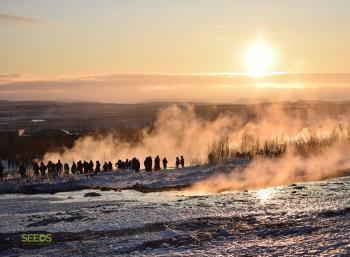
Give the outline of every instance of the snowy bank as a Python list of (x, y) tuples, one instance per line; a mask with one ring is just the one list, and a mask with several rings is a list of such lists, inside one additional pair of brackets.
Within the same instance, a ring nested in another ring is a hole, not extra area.
[(191, 167), (180, 169), (174, 169), (162, 170), (155, 172), (140, 172), (126, 171), (110, 172), (86, 175), (86, 174), (77, 175), (66, 178), (57, 178), (53, 180), (6, 181), (0, 183), (0, 194), (17, 193), (31, 194), (42, 193), (51, 193), (89, 189), (107, 189), (117, 190), (132, 189), (144, 192), (148, 192), (172, 190), (177, 190), (185, 188), (192, 185), (196, 182), (206, 179), (219, 171), (223, 172), (230, 171), (236, 167), (248, 163), (247, 159), (241, 159), (225, 165), (219, 166), (206, 165)]

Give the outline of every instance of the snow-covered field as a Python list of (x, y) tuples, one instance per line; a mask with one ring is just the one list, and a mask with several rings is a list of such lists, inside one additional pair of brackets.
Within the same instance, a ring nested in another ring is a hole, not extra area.
[[(0, 256), (111, 256), (115, 255), (136, 256), (257, 256), (350, 256), (350, 177), (344, 177), (315, 182), (302, 183), (262, 189), (211, 195), (191, 195), (182, 191), (168, 191), (145, 193), (132, 190), (110, 190), (106, 188), (126, 188), (138, 183), (148, 188), (158, 189), (196, 182), (213, 173), (219, 167), (202, 167), (173, 171), (164, 171), (156, 173), (108, 173), (89, 178), (77, 178), (73, 185), (88, 184), (105, 189), (88, 189), (50, 194), (0, 194)], [(20, 241), (21, 233), (52, 233), (53, 243), (23, 245)], [(101, 195), (94, 197), (83, 197), (88, 192), (95, 192)], [(64, 182), (49, 182), (50, 186), (57, 186)], [(39, 182), (38, 189), (48, 188)]]

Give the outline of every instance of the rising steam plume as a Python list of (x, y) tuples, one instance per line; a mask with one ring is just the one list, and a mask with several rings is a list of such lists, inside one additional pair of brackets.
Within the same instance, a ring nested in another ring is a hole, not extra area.
[(297, 156), (292, 154), (287, 155), (277, 159), (260, 159), (254, 160), (243, 170), (234, 169), (229, 173), (220, 173), (204, 181), (199, 182), (193, 185), (188, 191), (200, 193), (216, 193), (228, 191), (236, 191), (250, 189), (255, 189), (272, 186), (283, 185), (299, 182), (318, 180), (345, 174), (345, 171), (348, 171), (350, 166), (350, 152), (348, 147), (342, 147), (338, 149), (334, 147), (320, 154), (308, 157)]
[[(229, 173), (221, 173), (193, 185), (191, 190), (215, 193), (230, 190), (240, 190), (285, 184), (303, 181), (320, 179), (338, 174), (340, 170), (350, 168), (350, 150), (349, 145), (350, 131), (347, 121), (347, 117), (338, 115), (334, 117), (324, 116), (317, 112), (305, 111), (286, 111), (284, 104), (271, 104), (263, 107), (259, 106), (252, 107), (251, 111), (254, 115), (236, 114), (222, 114), (212, 120), (202, 118), (197, 115), (194, 107), (190, 105), (184, 107), (172, 106), (162, 110), (158, 114), (153, 130), (143, 129), (142, 138), (136, 145), (129, 142), (121, 141), (118, 136), (112, 134), (102, 137), (86, 136), (77, 140), (72, 148), (59, 153), (55, 152), (45, 153), (44, 161), (60, 159), (65, 162), (70, 162), (80, 160), (114, 160), (138, 157), (141, 163), (146, 156), (153, 156), (167, 157), (172, 167), (176, 156), (184, 155), (188, 163), (196, 163), (201, 164), (207, 162), (208, 152), (211, 144), (223, 136), (227, 137), (231, 153), (238, 151), (250, 151), (253, 155), (256, 150), (266, 146), (266, 142), (274, 142), (275, 145), (284, 144), (288, 145), (286, 152), (279, 158), (263, 158), (258, 156), (251, 161), (243, 171), (235, 169)], [(302, 145), (305, 149), (303, 156), (295, 151), (298, 144)], [(321, 146), (322, 150), (310, 152), (315, 149), (315, 144)], [(311, 141), (314, 148), (308, 148)]]
[(226, 117), (220, 117), (213, 121), (208, 121), (197, 117), (193, 106), (186, 106), (184, 109), (177, 106), (173, 106), (160, 111), (151, 132), (147, 129), (142, 130), (142, 140), (135, 145), (129, 142), (121, 141), (117, 135), (112, 134), (102, 137), (87, 136), (77, 140), (72, 149), (65, 149), (62, 154), (53, 152), (45, 154), (44, 161), (53, 160), (59, 160), (69, 162), (80, 160), (114, 160), (130, 158), (136, 156), (142, 161), (148, 155), (154, 156), (158, 155), (161, 157), (166, 156), (171, 163), (175, 161), (176, 156), (183, 155), (187, 160), (192, 162), (203, 163), (206, 159), (208, 144), (211, 140), (217, 137), (224, 129), (229, 127), (232, 121)]

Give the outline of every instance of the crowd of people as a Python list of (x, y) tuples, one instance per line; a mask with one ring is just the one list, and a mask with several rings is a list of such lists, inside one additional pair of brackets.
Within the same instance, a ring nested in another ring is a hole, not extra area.
[[(59, 160), (55, 163), (49, 160), (45, 165), (44, 161), (39, 164), (38, 162), (33, 162), (32, 167), (34, 177), (49, 178), (53, 178), (58, 177), (62, 175), (89, 174), (96, 174), (102, 172), (106, 172), (127, 170), (137, 172), (141, 172), (141, 164), (139, 160), (135, 157), (131, 159), (126, 159), (125, 161), (119, 160), (113, 165), (112, 161), (104, 162), (102, 166), (98, 160), (94, 162), (92, 160), (88, 161), (85, 160), (83, 161), (80, 160), (71, 164), (67, 163), (63, 163)], [(161, 170), (161, 164), (160, 157), (156, 156), (154, 159), (154, 166), (153, 164), (153, 160), (151, 156), (145, 157), (144, 163), (145, 171), (149, 172), (153, 171), (157, 171)], [(22, 178), (26, 178), (28, 176), (27, 171), (27, 166), (22, 163), (19, 166), (19, 173)], [(185, 165), (185, 161), (182, 155), (180, 158), (176, 156), (175, 167), (178, 169), (181, 165), (182, 169)], [(0, 180), (3, 180), (4, 174), (4, 166), (0, 160)], [(168, 169), (168, 161), (166, 157), (162, 159), (162, 165), (163, 169)]]
[(1, 161), (0, 162), (0, 179), (2, 182), (3, 178), (4, 167)]

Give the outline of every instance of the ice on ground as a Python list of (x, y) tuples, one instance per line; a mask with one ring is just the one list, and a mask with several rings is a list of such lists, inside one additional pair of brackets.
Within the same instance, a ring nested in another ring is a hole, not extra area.
[[(51, 181), (9, 182), (2, 183), (0, 189), (0, 200), (2, 204), (0, 211), (0, 256), (112, 256), (116, 255), (129, 256), (234, 256), (240, 255), (279, 256), (311, 255), (320, 256), (350, 256), (350, 177), (344, 177), (315, 182), (300, 183), (241, 192), (231, 192), (209, 195), (191, 194), (180, 191), (161, 191), (168, 188), (180, 188), (208, 178), (219, 170), (225, 172), (247, 162), (227, 164), (223, 167), (213, 166), (201, 166), (175, 170), (165, 170), (157, 172), (109, 172), (87, 177), (82, 175), (66, 179), (62, 178)], [(52, 244), (26, 245), (21, 243), (20, 239), (21, 233), (51, 233), (53, 240)], [(96, 197), (85, 197), (88, 193)], [(143, 193), (145, 189), (153, 192)], [(144, 190), (129, 190), (133, 188)]]
[[(23, 195), (19, 194), (6, 194), (0, 195), (2, 206), (0, 210), (0, 255), (5, 256), (16, 256), (20, 255), (33, 256), (112, 256), (116, 255), (129, 256), (238, 256), (246, 255), (273, 256), (350, 256), (350, 176), (317, 182), (302, 183), (257, 190), (253, 190), (212, 195), (187, 195), (180, 191), (176, 191), (144, 193), (131, 190), (116, 191), (88, 190), (50, 194)], [(54, 243), (39, 245), (22, 245), (17, 241), (22, 232), (39, 232), (52, 233)], [(87, 192), (97, 192), (102, 196), (90, 198), (83, 197)]]

